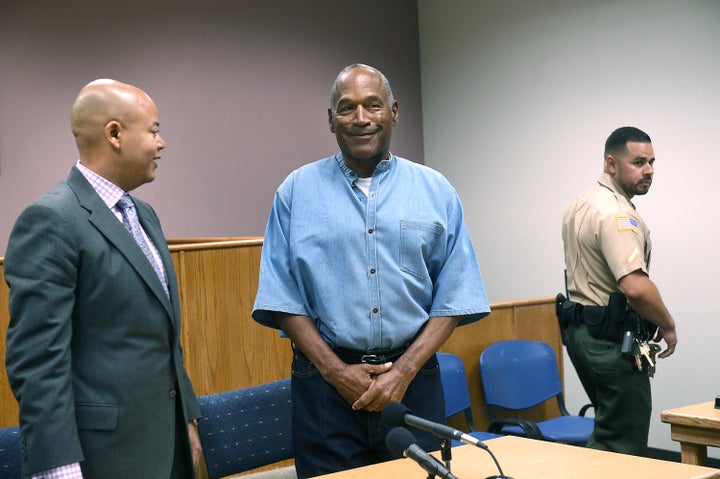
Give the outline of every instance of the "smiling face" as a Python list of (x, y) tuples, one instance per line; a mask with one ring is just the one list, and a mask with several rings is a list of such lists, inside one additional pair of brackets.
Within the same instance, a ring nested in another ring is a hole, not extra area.
[(160, 151), (165, 147), (165, 143), (159, 133), (158, 110), (150, 98), (140, 96), (138, 100), (137, 108), (133, 112), (132, 118), (120, 125), (120, 142), (118, 173), (122, 179), (122, 184), (117, 183), (126, 191), (130, 191), (145, 183), (155, 180), (156, 161), (160, 159)]
[(654, 172), (654, 165), (655, 159), (654, 150), (652, 144), (648, 142), (640, 142), (628, 141), (625, 151), (621, 153), (606, 155), (606, 170), (631, 199), (634, 195), (643, 195), (647, 193), (651, 185)]
[(366, 67), (358, 66), (343, 73), (336, 82), (331, 107), (328, 111), (330, 129), (335, 135), (346, 165), (362, 177), (370, 177), (379, 162), (388, 158), (392, 130), (398, 118), (398, 107), (396, 102), (389, 99), (389, 93), (379, 73)]

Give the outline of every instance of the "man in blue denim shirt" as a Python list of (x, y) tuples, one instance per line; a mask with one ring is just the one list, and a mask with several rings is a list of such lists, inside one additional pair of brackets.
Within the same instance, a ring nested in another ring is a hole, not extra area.
[[(301, 167), (290, 175), (277, 190), (266, 231), (260, 269), (260, 283), (252, 315), (259, 323), (282, 330), (292, 341), (294, 349), (292, 388), (293, 404), (293, 439), (298, 477), (305, 478), (390, 459), (380, 421), (380, 411), (390, 402), (404, 402), (414, 414), (439, 423), (445, 420), (442, 388), (435, 354), (457, 326), (479, 320), (489, 313), (488, 301), (457, 193), (440, 173), (389, 153), (391, 132), (398, 119), (398, 106), (385, 75), (370, 66), (355, 64), (342, 70), (333, 84), (328, 114), (330, 130), (335, 134), (341, 153)], [(428, 451), (438, 449), (438, 438), (416, 430), (419, 445)]]

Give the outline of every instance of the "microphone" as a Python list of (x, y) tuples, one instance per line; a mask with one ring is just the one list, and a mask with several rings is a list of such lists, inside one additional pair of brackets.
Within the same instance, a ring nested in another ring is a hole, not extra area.
[(409, 458), (417, 463), (431, 476), (437, 475), (444, 479), (458, 479), (447, 469), (440, 462), (417, 445), (415, 437), (406, 429), (402, 427), (395, 427), (388, 432), (385, 442), (389, 450), (396, 456)]
[(430, 421), (410, 414), (410, 410), (403, 404), (396, 402), (392, 402), (387, 404), (381, 413), (381, 421), (385, 427), (397, 427), (406, 425), (430, 432), (440, 437), (450, 439), (455, 439), (467, 444), (474, 445), (483, 449), (488, 450), (487, 445), (482, 441), (470, 435), (446, 425)]
[[(485, 479), (514, 479), (504, 474), (497, 459), (484, 442), (470, 435), (446, 425), (430, 421), (410, 414), (409, 407), (395, 401), (387, 404), (381, 413), (381, 421), (384, 428), (393, 427), (397, 429), (402, 429), (400, 426), (406, 425), (420, 429), (434, 434), (440, 437), (448, 439), (455, 439), (467, 444), (474, 445), (483, 449), (490, 455), (498, 470), (499, 475), (491, 476)], [(388, 448), (392, 450), (388, 443)]]

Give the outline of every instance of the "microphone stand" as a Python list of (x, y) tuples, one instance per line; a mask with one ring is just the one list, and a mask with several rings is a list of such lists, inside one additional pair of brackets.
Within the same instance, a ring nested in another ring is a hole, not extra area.
[(451, 465), (452, 455), (451, 446), (451, 442), (448, 438), (443, 438), (440, 443), (441, 456), (446, 468), (451, 472)]

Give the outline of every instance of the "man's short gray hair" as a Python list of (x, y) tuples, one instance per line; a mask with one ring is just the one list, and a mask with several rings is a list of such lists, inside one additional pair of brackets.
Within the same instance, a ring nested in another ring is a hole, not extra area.
[(377, 69), (368, 65), (360, 63), (354, 63), (342, 69), (338, 74), (331, 88), (330, 103), (330, 108), (333, 117), (336, 113), (336, 102), (339, 94), (338, 87), (342, 76), (349, 71), (358, 68), (363, 68), (374, 72), (379, 75), (387, 93), (388, 106), (391, 107), (395, 101), (394, 95), (389, 82), (385, 75)]

